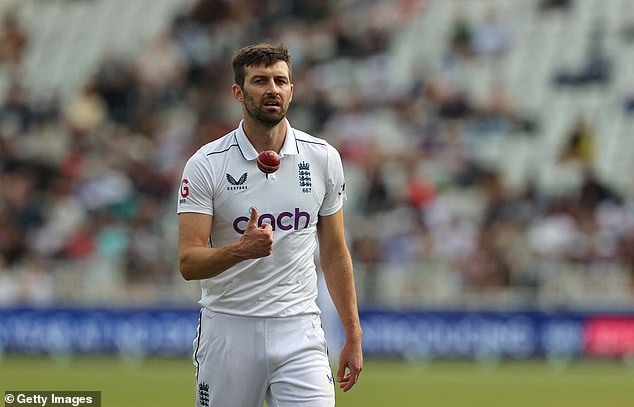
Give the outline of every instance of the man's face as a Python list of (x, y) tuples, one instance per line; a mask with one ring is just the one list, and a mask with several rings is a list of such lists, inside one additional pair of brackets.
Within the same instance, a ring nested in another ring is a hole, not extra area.
[(234, 84), (234, 94), (237, 100), (242, 103), (247, 114), (252, 118), (263, 124), (273, 126), (278, 124), (286, 115), (291, 99), (292, 101), (293, 86), (290, 81), (288, 65), (283, 60), (267, 67), (263, 65), (248, 67), (245, 70), (246, 74), (243, 89)]

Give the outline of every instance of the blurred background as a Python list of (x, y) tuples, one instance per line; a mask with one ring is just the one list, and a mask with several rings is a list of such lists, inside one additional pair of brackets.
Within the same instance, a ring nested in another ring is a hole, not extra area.
[[(634, 353), (634, 59), (634, 2), (627, 0), (305, 0), (1, 0), (0, 5), (0, 301), (0, 349), (15, 353), (57, 350), (96, 352), (117, 349), (117, 340), (86, 335), (87, 312), (99, 309), (98, 325), (136, 317), (138, 308), (153, 322), (156, 310), (185, 310), (176, 324), (185, 333), (171, 332), (170, 353), (188, 354), (194, 332), (198, 283), (184, 281), (178, 272), (176, 196), (183, 163), (197, 148), (235, 128), (242, 111), (231, 95), (231, 53), (241, 46), (259, 41), (284, 42), (292, 53), (295, 94), (288, 117), (294, 126), (329, 141), (341, 151), (348, 183), (347, 226), (369, 356), (477, 356), (483, 353), (517, 357), (550, 354), (631, 357)], [(35, 321), (58, 333), (59, 340), (25, 348), (25, 337), (33, 344)], [(149, 335), (138, 320), (120, 332), (136, 332), (140, 348)], [(463, 348), (454, 339), (475, 332)], [(76, 343), (77, 334), (89, 342)]]

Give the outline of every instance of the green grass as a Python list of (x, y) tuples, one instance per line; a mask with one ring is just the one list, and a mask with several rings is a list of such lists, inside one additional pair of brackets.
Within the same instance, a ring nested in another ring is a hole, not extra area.
[(504, 362), (498, 365), (479, 364), (474, 362), (444, 362), (432, 363), (426, 366), (389, 362), (374, 363), (370, 361), (365, 366), (362, 380), (354, 394), (341, 396), (341, 406), (462, 406), (563, 407), (600, 407), (634, 406), (634, 370), (621, 363), (591, 362), (578, 362), (571, 365), (565, 370), (542, 361)]
[[(566, 369), (540, 361), (502, 362), (498, 364), (485, 364), (468, 361), (447, 361), (424, 364), (395, 361), (366, 360), (360, 383), (349, 393), (337, 392), (337, 407), (410, 406), (447, 406), (580, 407), (634, 407), (634, 367), (618, 362), (596, 361), (582, 361), (571, 363)], [(113, 358), (79, 358), (70, 360), (43, 358), (6, 357), (0, 360), (0, 393), (9, 390), (101, 390), (103, 407), (190, 407), (194, 406), (194, 393), (193, 366), (188, 358), (162, 359), (150, 359), (142, 361), (124, 361)]]
[(102, 407), (125, 407), (194, 406), (194, 367), (188, 359), (149, 359), (142, 362), (136, 361), (125, 361), (115, 358), (79, 358), (75, 359), (25, 358), (8, 357), (0, 362), (0, 390), (2, 394), (7, 390), (90, 390), (101, 391)]

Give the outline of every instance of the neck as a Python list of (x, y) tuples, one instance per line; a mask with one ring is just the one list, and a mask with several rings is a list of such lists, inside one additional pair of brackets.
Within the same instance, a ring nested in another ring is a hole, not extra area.
[(243, 129), (247, 137), (258, 153), (267, 150), (272, 150), (279, 153), (284, 143), (286, 134), (286, 120), (282, 120), (277, 124), (273, 126), (268, 126), (252, 119), (245, 117), (243, 121)]

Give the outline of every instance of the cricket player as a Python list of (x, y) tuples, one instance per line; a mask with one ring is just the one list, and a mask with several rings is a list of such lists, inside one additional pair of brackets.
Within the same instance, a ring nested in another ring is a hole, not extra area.
[[(219, 407), (262, 407), (265, 400), (269, 407), (325, 407), (335, 405), (335, 381), (345, 393), (357, 383), (362, 367), (362, 332), (359, 320), (351, 259), (344, 237), (343, 204), (346, 192), (342, 163), (338, 151), (325, 141), (291, 127), (286, 115), (293, 93), (290, 56), (284, 45), (258, 44), (242, 48), (235, 53), (232, 61), (235, 77), (232, 88), (234, 99), (242, 105), (243, 118), (235, 130), (199, 149), (185, 164), (179, 192), (179, 262), (181, 275), (187, 280), (199, 280), (202, 288), (200, 317), (195, 341), (193, 358), (196, 369), (196, 405)], [(314, 255), (317, 244), (325, 280), (343, 327), (344, 337), (337, 370), (333, 379), (317, 303), (317, 277)], [(256, 164), (258, 153), (273, 150), (280, 156), (279, 170), (265, 174)]]

